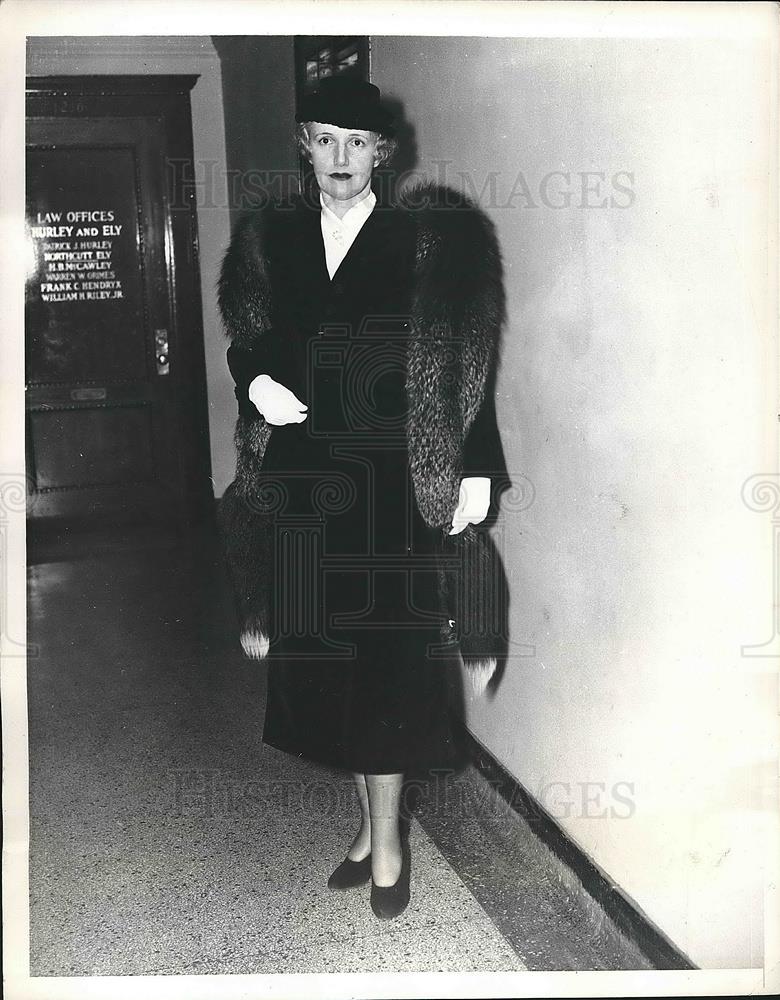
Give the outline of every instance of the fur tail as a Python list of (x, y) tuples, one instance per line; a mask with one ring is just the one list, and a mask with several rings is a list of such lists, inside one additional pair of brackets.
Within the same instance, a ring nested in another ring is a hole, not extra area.
[(484, 693), (497, 668), (497, 661), (495, 657), (484, 657), (482, 658), (464, 658), (464, 663), (473, 693), (478, 696)]
[(258, 629), (247, 629), (241, 632), (240, 639), (241, 645), (246, 656), (251, 659), (261, 660), (266, 657), (269, 647), (269, 638), (264, 632)]
[(270, 548), (271, 528), (268, 517), (258, 512), (237, 490), (234, 482), (227, 489), (219, 504), (219, 520), (225, 555), (233, 590), (240, 632), (240, 642), (245, 654), (251, 659), (261, 659), (266, 656), (269, 648), (271, 587), (270, 574), (272, 557)]

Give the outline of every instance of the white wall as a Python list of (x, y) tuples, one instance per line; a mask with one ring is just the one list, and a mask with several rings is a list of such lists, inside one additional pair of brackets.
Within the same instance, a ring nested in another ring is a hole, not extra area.
[[(237, 218), (258, 195), (258, 188), (261, 183), (272, 196), (298, 189), (298, 158), (294, 138), (295, 84), (292, 36), (223, 36), (212, 38), (221, 59), (227, 171), (236, 181), (231, 198), (231, 208)], [(235, 451), (232, 442), (237, 410), (230, 377), (224, 360), (227, 343), (220, 327), (209, 348), (214, 352), (214, 369), (220, 385), (212, 388), (216, 406), (212, 407), (212, 442), (219, 441), (218, 451), (214, 447), (213, 472), (216, 496), (220, 496), (233, 477), (235, 469)]]
[[(506, 512), (497, 528), (510, 580), (512, 642), (533, 644), (533, 656), (513, 656), (495, 699), (473, 698), (468, 708), (472, 731), (679, 947), (704, 968), (758, 966), (762, 959), (761, 865), (774, 824), (776, 660), (741, 657), (741, 646), (770, 638), (771, 521), (741, 501), (743, 481), (776, 468), (773, 302), (767, 293), (768, 140), (770, 68), (767, 51), (745, 40), (717, 41), (372, 37), (372, 78), (388, 96), (402, 101), (415, 132), (423, 170), (478, 192), (497, 226), (505, 257), (509, 312), (498, 390), (499, 421), (511, 471), (533, 483), (536, 499), (527, 511)], [(603, 171), (607, 179), (587, 200), (605, 207), (583, 207), (580, 174)], [(569, 183), (554, 177), (545, 206), (538, 186), (552, 170), (571, 174)], [(625, 195), (609, 180), (620, 170), (634, 175), (617, 179), (634, 194)], [(484, 184), (495, 170), (495, 196)]]
[(231, 435), (235, 418), (235, 399), (225, 360), (225, 343), (220, 331), (215, 286), (223, 252), (229, 241), (230, 221), (225, 171), (226, 158), (220, 61), (209, 37), (145, 36), (34, 37), (29, 40), (27, 71), (30, 75), (133, 74), (200, 74), (191, 94), (194, 157), (196, 169), (200, 264), (212, 472), (217, 496), (232, 477), (235, 453)]

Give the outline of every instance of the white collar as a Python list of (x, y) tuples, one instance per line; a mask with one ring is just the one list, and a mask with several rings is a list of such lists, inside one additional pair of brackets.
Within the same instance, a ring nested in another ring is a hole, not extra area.
[(322, 211), (321, 219), (323, 227), (330, 231), (340, 229), (352, 233), (357, 233), (373, 210), (376, 203), (376, 196), (369, 186), (367, 194), (350, 208), (341, 219), (325, 203), (320, 192), (320, 200)]

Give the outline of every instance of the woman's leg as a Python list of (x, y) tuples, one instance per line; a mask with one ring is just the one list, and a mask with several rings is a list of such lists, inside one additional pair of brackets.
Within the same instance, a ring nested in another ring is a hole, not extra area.
[(395, 884), (400, 876), (402, 860), (399, 813), (404, 774), (365, 775), (368, 794), (372, 865), (372, 879), (377, 886), (390, 886)]
[(371, 851), (371, 820), (365, 774), (353, 773), (353, 777), (356, 785), (361, 814), (361, 825), (352, 845), (347, 853), (347, 858), (353, 861), (362, 861)]

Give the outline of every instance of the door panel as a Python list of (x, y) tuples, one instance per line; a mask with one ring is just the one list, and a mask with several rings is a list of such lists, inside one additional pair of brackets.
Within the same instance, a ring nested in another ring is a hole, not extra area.
[[(112, 143), (118, 137), (112, 121), (81, 122), (80, 132), (93, 148), (68, 147), (70, 123), (45, 119), (32, 123), (28, 132), (27, 177), (30, 254), (34, 269), (27, 287), (28, 329), (27, 374), (29, 383), (146, 379), (147, 363), (143, 332), (148, 298), (144, 293), (144, 244), (139, 223), (140, 209), (136, 178), (137, 156), (144, 122), (122, 123), (123, 138), (131, 144), (124, 148), (99, 148), (97, 141)], [(46, 148), (46, 141), (57, 145)]]
[(35, 482), (42, 489), (61, 488), (87, 489), (98, 486), (129, 486), (152, 482), (154, 475), (154, 456), (151, 444), (154, 438), (153, 414), (149, 405), (119, 405), (101, 410), (85, 406), (77, 409), (32, 411), (29, 418), (35, 461)]
[[(32, 520), (47, 517), (182, 520), (208, 502), (209, 480), (203, 355), (194, 206), (178, 185), (192, 167), (188, 94), (176, 78), (148, 78), (145, 82), (112, 77), (96, 88), (96, 78), (82, 78), (28, 94), (27, 147), (27, 223), (26, 350), (28, 479), (31, 484), (28, 508)], [(73, 90), (87, 88), (74, 102)], [(175, 159), (177, 171), (167, 169)]]

